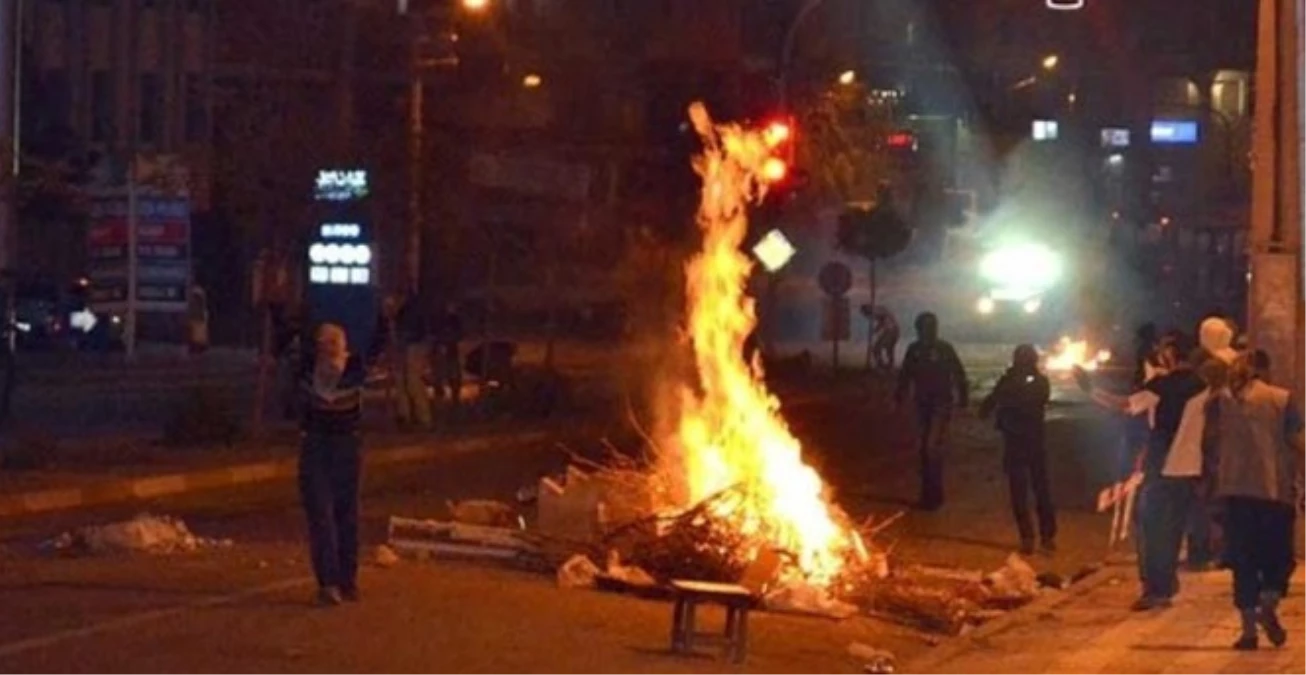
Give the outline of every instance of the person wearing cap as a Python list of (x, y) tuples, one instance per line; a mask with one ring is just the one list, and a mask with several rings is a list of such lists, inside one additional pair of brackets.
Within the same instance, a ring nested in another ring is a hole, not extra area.
[(1057, 531), (1056, 517), (1048, 478), (1045, 442), (1045, 411), (1050, 399), (1050, 380), (1040, 371), (1038, 351), (1031, 345), (1023, 343), (1014, 350), (1011, 365), (981, 404), (979, 414), (982, 419), (995, 414), (995, 424), (1003, 439), (1003, 468), (1007, 476), (1012, 511), (1020, 536), (1022, 554), (1032, 554), (1035, 549), (1035, 532), (1028, 499), (1032, 490), (1037, 516), (1039, 542), (1043, 550), (1049, 553), (1056, 551), (1055, 539)]
[(361, 442), (360, 433), (365, 367), (359, 355), (351, 354), (345, 330), (337, 324), (325, 323), (317, 328), (314, 341), (304, 359), (299, 381), (301, 400), (301, 451), (299, 459), (298, 484), (307, 520), (312, 565), (318, 586), (317, 601), (324, 606), (358, 600), (359, 490), (361, 463)]

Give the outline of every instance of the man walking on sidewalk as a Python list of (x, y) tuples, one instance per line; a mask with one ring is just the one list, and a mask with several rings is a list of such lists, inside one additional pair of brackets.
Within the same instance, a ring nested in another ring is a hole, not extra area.
[(1256, 378), (1249, 358), (1242, 357), (1230, 368), (1228, 388), (1214, 395), (1207, 409), (1208, 437), (1216, 454), (1217, 493), (1226, 503), (1228, 558), (1232, 568), (1234, 603), (1241, 617), (1241, 635), (1233, 646), (1240, 651), (1258, 648), (1258, 623), (1274, 646), (1282, 646), (1288, 638), (1277, 613), (1278, 604), (1286, 595), (1295, 562), (1293, 552), (1296, 480), (1301, 473), (1303, 421), (1290, 391), (1264, 383)]
[(1056, 518), (1049, 485), (1045, 441), (1045, 411), (1050, 398), (1050, 381), (1039, 371), (1037, 350), (1030, 344), (1022, 344), (1014, 350), (1012, 364), (982, 403), (979, 412), (982, 419), (996, 412), (996, 426), (1003, 436), (1003, 465), (1008, 481), (1012, 511), (1020, 534), (1022, 554), (1033, 554), (1035, 547), (1034, 530), (1029, 507), (1029, 498), (1032, 490), (1037, 513), (1039, 539), (1045, 552), (1055, 552)]
[(318, 328), (312, 351), (305, 360), (307, 367), (300, 380), (302, 398), (302, 442), (299, 466), (299, 488), (308, 523), (312, 564), (318, 585), (318, 603), (335, 606), (343, 601), (357, 601), (359, 483), (361, 464), (361, 442), (359, 434), (365, 369), (361, 357), (349, 353), (346, 333), (339, 325), (327, 323)]
[(897, 381), (895, 401), (899, 409), (904, 405), (908, 389), (912, 391), (916, 415), (921, 471), (920, 507), (928, 511), (939, 510), (944, 501), (943, 459), (952, 413), (956, 407), (965, 408), (968, 404), (969, 386), (965, 370), (953, 346), (939, 337), (938, 319), (933, 313), (925, 312), (917, 316), (915, 323), (917, 338), (907, 349)]

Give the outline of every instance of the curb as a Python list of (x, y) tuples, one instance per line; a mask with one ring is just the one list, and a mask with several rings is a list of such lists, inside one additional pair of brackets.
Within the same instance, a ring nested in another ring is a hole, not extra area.
[[(120, 480), (76, 488), (54, 488), (0, 496), (0, 518), (17, 517), (62, 510), (108, 505), (252, 484), (297, 476), (297, 457), (236, 465), (212, 469), (147, 476)], [(528, 431), (481, 437), (430, 441), (426, 443), (404, 445), (364, 452), (365, 466), (380, 466), (471, 454), (505, 444), (523, 444), (542, 441), (552, 437), (549, 431)]]
[(1076, 582), (1060, 593), (1049, 593), (1022, 607), (981, 625), (971, 632), (947, 639), (920, 657), (906, 663), (900, 672), (907, 673), (918, 673), (933, 672), (940, 666), (988, 637), (1003, 631), (1027, 620), (1033, 615), (1038, 615), (1072, 601), (1119, 576), (1122, 569), (1103, 563), (1103, 567)]

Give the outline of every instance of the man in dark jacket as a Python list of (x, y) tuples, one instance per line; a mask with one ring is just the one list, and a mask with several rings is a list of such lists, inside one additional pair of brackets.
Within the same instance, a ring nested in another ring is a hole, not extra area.
[(983, 419), (996, 412), (996, 427), (1002, 434), (1004, 443), (1003, 466), (1008, 479), (1012, 511), (1020, 534), (1022, 554), (1034, 553), (1034, 530), (1029, 507), (1029, 493), (1033, 491), (1038, 519), (1038, 533), (1043, 549), (1048, 552), (1055, 551), (1056, 519), (1049, 486), (1045, 442), (1045, 410), (1050, 398), (1050, 381), (1038, 368), (1038, 353), (1032, 345), (1022, 344), (1015, 349), (1011, 366), (998, 381), (994, 389), (981, 404), (979, 414)]
[(915, 405), (921, 467), (920, 507), (932, 511), (941, 507), (944, 501), (943, 468), (943, 454), (952, 413), (955, 407), (965, 408), (968, 404), (969, 386), (965, 370), (952, 345), (938, 338), (938, 320), (934, 314), (925, 311), (914, 320), (918, 339), (907, 348), (897, 382), (894, 400), (900, 409), (910, 388)]
[(362, 357), (349, 353), (346, 332), (337, 324), (320, 325), (305, 357), (299, 379), (302, 441), (299, 465), (299, 488), (308, 523), (312, 564), (318, 585), (318, 603), (335, 606), (343, 601), (357, 601), (359, 483), (361, 460), (360, 428), (365, 369)]

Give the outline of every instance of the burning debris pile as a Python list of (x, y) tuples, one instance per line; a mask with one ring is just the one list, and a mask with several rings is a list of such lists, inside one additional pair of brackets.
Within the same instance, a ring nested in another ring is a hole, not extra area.
[(392, 522), (392, 546), (397, 550), (454, 551), (480, 536), (485, 557), (547, 559), (564, 587), (604, 587), (604, 583), (639, 589), (656, 588), (675, 579), (740, 584), (769, 608), (843, 618), (858, 611), (875, 609), (949, 632), (974, 619), (997, 597), (981, 575), (965, 576), (966, 582), (892, 572), (885, 553), (868, 544), (891, 521), (857, 528), (833, 502), (820, 475), (804, 461), (802, 445), (780, 413), (779, 401), (766, 387), (759, 362), (745, 360), (745, 342), (757, 324), (753, 300), (745, 293), (753, 262), (740, 250), (748, 230), (747, 211), (766, 189), (758, 178), (781, 140), (761, 131), (714, 123), (703, 106), (695, 104), (689, 114), (705, 148), (694, 164), (704, 184), (697, 217), (703, 247), (686, 265), (685, 349), (694, 366), (692, 380), (681, 383), (660, 437), (644, 434), (645, 448), (629, 453), (608, 444), (602, 462), (575, 456), (564, 477), (543, 477), (537, 489), (518, 493), (538, 502), (538, 525), (532, 533), (509, 527), (469, 530), (451, 505), (454, 521), (419, 526), (427, 545), (396, 538), (396, 527), (412, 529), (413, 521)]

